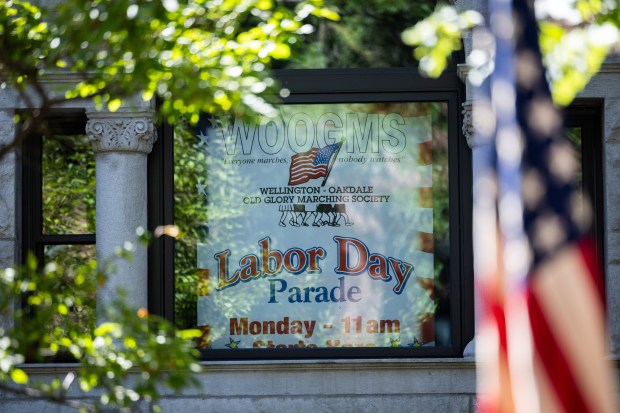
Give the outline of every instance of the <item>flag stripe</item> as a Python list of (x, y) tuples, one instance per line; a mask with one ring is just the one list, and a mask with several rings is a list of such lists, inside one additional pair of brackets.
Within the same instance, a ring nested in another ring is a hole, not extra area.
[(307, 172), (302, 172), (291, 174), (289, 181), (289, 185), (295, 185), (307, 182), (307, 181), (325, 176), (327, 170), (327, 166), (317, 171)]
[(573, 376), (573, 372), (560, 347), (549, 325), (544, 313), (536, 296), (530, 292), (527, 296), (528, 309), (534, 342), (534, 346), (537, 351), (539, 359), (543, 365), (547, 376), (557, 396), (557, 399), (566, 411), (572, 410), (586, 413), (590, 411)]
[(553, 389), (553, 378), (548, 376), (540, 358), (537, 354), (534, 358), (534, 375), (536, 384), (540, 388), (539, 395), (539, 407), (537, 411), (547, 413), (563, 413), (566, 411), (562, 407), (556, 395), (556, 393)]
[[(554, 260), (541, 266), (532, 286), (533, 291), (563, 354), (569, 364), (575, 381), (580, 388), (581, 394), (590, 411), (603, 412), (614, 412), (613, 399), (609, 397), (613, 393), (612, 378), (604, 356), (606, 348), (604, 315), (596, 287), (591, 281), (592, 274), (589, 273), (578, 245), (573, 245), (559, 252)], [(552, 370), (547, 373), (555, 377), (556, 372)]]

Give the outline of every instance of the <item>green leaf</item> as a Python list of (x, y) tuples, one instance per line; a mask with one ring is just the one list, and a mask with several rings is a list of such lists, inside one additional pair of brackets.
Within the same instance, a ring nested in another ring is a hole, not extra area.
[(62, 304), (59, 304), (57, 307), (58, 312), (62, 315), (67, 315), (69, 311), (69, 309), (66, 305)]
[(178, 332), (179, 337), (183, 339), (187, 340), (200, 337), (203, 333), (199, 330), (197, 329), (187, 329)]
[(314, 10), (313, 14), (333, 21), (339, 21), (340, 19), (340, 15), (336, 12), (327, 8), (319, 8)]
[(96, 336), (100, 336), (107, 335), (119, 329), (120, 327), (118, 323), (114, 323), (108, 322), (107, 323), (103, 323), (95, 329), (94, 334)]
[(123, 102), (119, 99), (112, 99), (108, 104), (108, 110), (112, 112), (113, 112), (117, 111), (120, 107), (122, 103)]
[(17, 384), (27, 384), (29, 379), (28, 376), (23, 370), (19, 369), (15, 368), (17, 369), (12, 370), (10, 374), (12, 380)]
[(285, 44), (281, 43), (277, 43), (274, 48), (270, 54), (273, 58), (278, 59), (288, 59), (291, 55), (291, 50), (289, 46)]

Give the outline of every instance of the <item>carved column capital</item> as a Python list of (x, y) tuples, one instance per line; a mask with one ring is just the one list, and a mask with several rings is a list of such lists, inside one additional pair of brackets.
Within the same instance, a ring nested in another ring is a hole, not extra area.
[(462, 110), (463, 119), (462, 130), (465, 138), (469, 147), (472, 148), (476, 144), (474, 143), (475, 129), (473, 119), (473, 101), (467, 101), (462, 104), (463, 109)]
[(109, 152), (137, 152), (147, 154), (151, 152), (153, 144), (157, 138), (157, 133), (153, 123), (153, 110), (139, 110), (135, 111), (127, 110), (120, 110), (116, 112), (87, 112), (88, 121), (86, 125), (86, 133), (92, 145), (94, 153)]

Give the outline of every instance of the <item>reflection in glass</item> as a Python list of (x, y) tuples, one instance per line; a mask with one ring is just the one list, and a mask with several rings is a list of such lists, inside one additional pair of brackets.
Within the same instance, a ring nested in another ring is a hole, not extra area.
[(566, 130), (566, 135), (568, 139), (572, 144), (574, 149), (574, 158), (578, 166), (575, 172), (575, 182), (574, 180), (576, 198), (575, 203), (575, 210), (580, 212), (580, 221), (584, 223), (584, 226), (590, 226), (592, 217), (592, 207), (591, 202), (584, 185), (583, 172), (583, 152), (582, 131), (581, 127), (568, 127)]
[(437, 1), (421, 0), (413, 2), (404, 0), (370, 0), (362, 1), (333, 0), (329, 3), (338, 9), (341, 19), (337, 24), (326, 19), (315, 19), (311, 22), (315, 28), (314, 32), (301, 38), (303, 52), (293, 54), (291, 59), (280, 63), (287, 68), (367, 68), (390, 67), (416, 67), (417, 63), (413, 56), (412, 49), (402, 42), (400, 35), (404, 30), (414, 25), (421, 19), (428, 16), (435, 8)]
[(86, 135), (55, 135), (50, 138), (44, 137), (42, 145), (42, 200), (43, 234), (90, 234), (95, 232), (95, 158), (90, 144)]
[[(581, 127), (570, 127), (566, 129), (566, 134), (568, 139), (573, 145), (575, 150), (574, 154), (577, 164), (581, 166), (582, 164), (582, 132)], [(581, 167), (577, 169), (576, 176), (576, 186), (582, 189), (583, 183), (583, 168)]]
[(94, 330), (96, 321), (96, 284), (95, 260), (96, 252), (95, 245), (46, 245), (44, 249), (44, 264), (54, 262), (58, 269), (57, 274), (62, 274), (62, 277), (56, 280), (56, 285), (52, 292), (61, 292), (66, 298), (66, 304), (70, 312), (64, 317), (57, 315), (52, 325), (46, 326), (50, 331), (55, 328), (60, 328), (63, 332), (78, 331), (89, 333)]
[[(281, 105), (279, 117), (250, 125), (237, 119), (216, 118), (202, 124), (192, 133), (178, 130), (175, 137), (175, 222), (185, 235), (177, 240), (175, 254), (175, 318), (180, 327), (202, 327), (206, 334), (201, 346), (216, 348), (323, 347), (362, 346), (385, 347), (451, 346), (450, 267), (447, 104), (436, 102), (411, 103), (372, 103)], [(311, 156), (313, 164), (303, 163)]]

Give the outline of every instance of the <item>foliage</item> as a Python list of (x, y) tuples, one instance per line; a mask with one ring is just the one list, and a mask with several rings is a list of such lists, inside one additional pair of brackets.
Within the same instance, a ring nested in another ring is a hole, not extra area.
[[(274, 84), (265, 68), (272, 59), (285, 59), (290, 57), (292, 47), (304, 33), (312, 32), (312, 26), (303, 23), (310, 14), (337, 20), (337, 14), (321, 6), (321, 0), (300, 1), (293, 9), (271, 0), (166, 0), (162, 1), (146, 0), (68, 0), (48, 12), (22, 1), (0, 0), (0, 42), (3, 52), (0, 58), (0, 71), (22, 89), (30, 85), (43, 106), (58, 103), (63, 99), (90, 98), (114, 111), (120, 107), (122, 98), (140, 93), (147, 102), (157, 95), (162, 101), (160, 111), (171, 121), (186, 118), (195, 124), (200, 112), (235, 111), (238, 115), (248, 113), (269, 113), (272, 109), (259, 95)], [(52, 70), (60, 68), (80, 76), (81, 83), (61, 97), (49, 97), (39, 80)], [(21, 94), (24, 99), (33, 101), (29, 94)]]
[(409, 67), (417, 65), (409, 50), (400, 41), (400, 32), (404, 30), (432, 12), (435, 6), (436, 0), (425, 0), (413, 2), (406, 0), (370, 0), (364, 1), (330, 0), (328, 4), (336, 9), (341, 17), (337, 24), (331, 21), (315, 18), (311, 20), (317, 30), (302, 39), (305, 46), (302, 53), (294, 54), (290, 60), (282, 63), (278, 62), (278, 67), (295, 68), (346, 68), (369, 67)]
[(415, 45), (414, 55), (420, 62), (420, 71), (432, 77), (438, 77), (446, 68), (448, 59), (454, 50), (461, 50), (461, 36), (463, 31), (483, 22), (481, 15), (474, 11), (468, 11), (460, 14), (451, 6), (441, 6), (428, 17), (402, 33), (402, 40), (409, 45)]
[[(536, 12), (540, 28), (539, 39), (554, 102), (559, 105), (568, 105), (599, 69), (607, 56), (618, 44), (620, 36), (620, 8), (617, 0), (568, 0), (562, 1), (540, 0), (535, 2)], [(440, 75), (446, 65), (446, 60), (452, 51), (460, 49), (460, 38), (463, 31), (481, 23), (481, 16), (476, 12), (468, 11), (458, 14), (453, 6), (443, 6), (428, 17), (403, 33), (403, 42), (416, 47), (414, 54), (420, 60), (420, 71), (435, 78)], [(470, 72), (470, 81), (474, 84), (479, 84), (492, 68), (492, 62), (488, 60), (492, 53), (481, 50), (473, 50), (468, 58), (468, 62), (472, 68)]]
[(540, 43), (545, 63), (551, 83), (553, 99), (558, 105), (568, 105), (579, 91), (585, 87), (593, 74), (597, 72), (614, 45), (618, 42), (619, 36), (620, 17), (617, 1), (586, 1), (580, 0), (575, 3), (576, 15), (569, 20), (558, 12), (563, 7), (553, 6), (544, 1), (539, 11), (539, 16), (549, 19), (539, 23), (540, 29)]
[[(57, 263), (49, 263), (41, 270), (31, 255), (25, 267), (16, 269), (11, 268), (0, 271), (0, 312), (6, 316), (13, 297), (24, 296), (28, 305), (13, 311), (17, 324), (11, 328), (0, 330), (0, 382), (4, 389), (24, 393), (24, 388), (14, 386), (29, 384), (29, 389), (38, 391), (34, 394), (52, 401), (61, 402), (92, 411), (100, 407), (129, 407), (141, 401), (154, 402), (158, 399), (162, 385), (177, 391), (190, 385), (197, 385), (196, 379), (191, 376), (200, 369), (195, 360), (196, 354), (191, 340), (200, 333), (194, 330), (174, 331), (167, 322), (151, 315), (144, 309), (133, 309), (125, 303), (121, 296), (105, 313), (107, 321), (91, 331), (83, 331), (78, 328), (65, 328), (72, 325), (71, 317), (81, 303), (71, 288), (57, 288), (59, 277), (66, 278), (72, 273), (72, 281), (78, 286), (97, 280), (101, 283), (105, 278), (102, 269), (98, 272), (92, 260), (72, 268), (61, 268)], [(18, 366), (25, 361), (50, 360), (64, 355), (73, 357), (80, 363), (75, 372), (68, 373), (64, 379), (56, 378), (49, 382), (30, 383), (29, 376)], [(65, 400), (66, 395), (75, 380), (84, 392), (98, 389), (99, 398), (92, 406)], [(16, 385), (7, 384), (9, 379)], [(54, 328), (40, 328), (48, 325)]]
[(41, 166), (42, 182), (42, 219), (44, 234), (90, 234), (95, 232), (95, 157), (90, 144), (86, 135), (57, 135), (44, 137), (42, 144), (42, 162)]
[(175, 241), (175, 322), (177, 326), (184, 328), (196, 326), (196, 316), (198, 279), (196, 271), (197, 255), (197, 242), (206, 238), (206, 227), (207, 219), (205, 194), (199, 191), (198, 185), (205, 179), (207, 166), (206, 155), (198, 140), (188, 129), (178, 126), (175, 130), (174, 155), (175, 159), (174, 184), (174, 194), (175, 224), (183, 231)]

